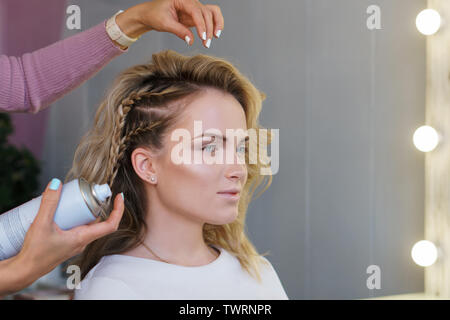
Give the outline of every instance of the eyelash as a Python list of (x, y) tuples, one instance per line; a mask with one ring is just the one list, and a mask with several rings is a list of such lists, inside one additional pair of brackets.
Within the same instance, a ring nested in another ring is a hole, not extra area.
[[(212, 144), (207, 144), (209, 145), (204, 145), (206, 146), (202, 147), (202, 150), (204, 150), (208, 147), (212, 146), (216, 148), (216, 145)], [(238, 149), (243, 148), (243, 152), (245, 153), (246, 147), (245, 149), (245, 145), (242, 145), (238, 147)], [(214, 151), (216, 150), (215, 148)]]
[[(206, 150), (204, 149), (211, 146), (217, 147), (214, 145), (211, 144), (207, 145), (203, 147), (202, 146), (202, 150)], [(215, 149), (214, 148), (214, 150), (215, 150)]]

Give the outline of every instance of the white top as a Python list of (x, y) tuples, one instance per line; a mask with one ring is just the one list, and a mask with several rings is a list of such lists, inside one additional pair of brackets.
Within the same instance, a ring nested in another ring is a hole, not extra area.
[(149, 259), (117, 254), (102, 257), (97, 265), (92, 268), (80, 284), (81, 288), (75, 290), (74, 300), (99, 299), (145, 299), (168, 300), (256, 300), (260, 299), (275, 300), (289, 299), (286, 294), (275, 270), (269, 261), (265, 257), (261, 257), (270, 264), (266, 265), (261, 263), (261, 272), (262, 284), (249, 275), (241, 266), (238, 259), (225, 249), (215, 246), (221, 251), (218, 258), (209, 264), (201, 266), (182, 266)]

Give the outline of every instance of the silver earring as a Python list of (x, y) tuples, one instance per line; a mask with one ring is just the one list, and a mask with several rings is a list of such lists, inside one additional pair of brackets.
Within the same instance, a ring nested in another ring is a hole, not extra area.
[(155, 176), (152, 176), (151, 179), (152, 182), (155, 182), (156, 179)]

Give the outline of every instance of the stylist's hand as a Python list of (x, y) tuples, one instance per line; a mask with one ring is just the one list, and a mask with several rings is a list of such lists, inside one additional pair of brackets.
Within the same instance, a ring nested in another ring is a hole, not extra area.
[(54, 214), (56, 210), (60, 196), (62, 185), (60, 182), (57, 190), (52, 190), (49, 183), (43, 195), (38, 213), (27, 233), (21, 251), (13, 258), (17, 260), (17, 265), (23, 267), (28, 267), (26, 281), (22, 284), (26, 287), (39, 278), (52, 270), (57, 266), (68, 259), (82, 252), (89, 243), (112, 232), (116, 231), (123, 214), (124, 208), (124, 203), (121, 193), (117, 195), (114, 201), (114, 208), (107, 220), (86, 225), (79, 226), (66, 231), (61, 229), (54, 221)]
[(196, 27), (199, 38), (203, 40), (204, 47), (209, 47), (208, 43), (214, 34), (217, 39), (224, 27), (224, 20), (219, 6), (215, 5), (204, 5), (197, 0), (155, 0), (139, 4), (128, 9), (116, 17), (116, 22), (124, 33), (133, 38), (137, 37), (148, 31), (153, 30), (161, 32), (169, 32), (174, 34), (185, 41), (187, 35), (189, 39), (188, 45), (194, 44), (194, 36), (189, 28)]

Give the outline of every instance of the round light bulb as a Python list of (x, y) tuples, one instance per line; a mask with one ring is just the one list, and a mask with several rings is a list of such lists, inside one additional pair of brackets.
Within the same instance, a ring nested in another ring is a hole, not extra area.
[(418, 128), (415, 132), (413, 136), (413, 142), (417, 149), (418, 149), (423, 152), (428, 152), (432, 150), (436, 147), (439, 142), (439, 135), (435, 129), (430, 126), (425, 125)]
[(418, 14), (416, 18), (416, 26), (417, 28), (422, 34), (427, 35), (431, 35), (437, 32), (439, 29), (441, 25), (441, 19), (440, 15), (436, 10), (430, 9), (425, 9)]
[(421, 266), (426, 267), (432, 265), (437, 259), (438, 255), (438, 251), (436, 247), (432, 242), (425, 240), (421, 240), (416, 243), (413, 247), (411, 251), (411, 256), (415, 263)]

